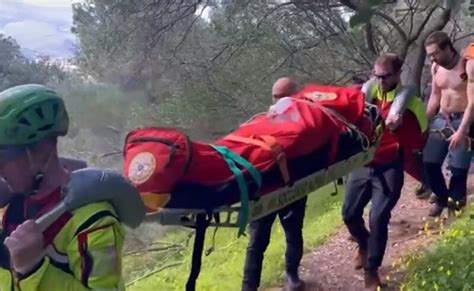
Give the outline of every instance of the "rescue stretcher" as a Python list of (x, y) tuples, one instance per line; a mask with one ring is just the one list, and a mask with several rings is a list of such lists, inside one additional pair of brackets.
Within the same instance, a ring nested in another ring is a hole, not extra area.
[[(304, 89), (300, 94), (284, 100), (280, 99), (267, 113), (245, 123), (233, 132), (212, 144), (193, 141), (183, 133), (176, 130), (150, 127), (138, 129), (129, 133), (125, 141), (125, 157), (124, 172), (139, 189), (146, 204), (150, 205), (148, 198), (158, 198), (156, 206), (148, 207), (145, 221), (168, 225), (189, 227), (195, 229), (191, 271), (185, 289), (194, 291), (200, 270), (206, 230), (209, 226), (239, 228), (239, 235), (243, 233), (247, 224), (285, 207), (330, 183), (371, 162), (382, 134), (384, 125), (377, 107), (364, 101), (364, 95), (359, 91), (339, 87), (314, 84)], [(277, 137), (283, 148), (276, 153), (270, 144)], [(284, 165), (277, 158), (282, 152), (286, 155)], [(234, 155), (229, 157), (219, 150), (223, 148)], [(241, 165), (243, 169), (233, 169), (235, 162)]]
[[(254, 221), (282, 208), (312, 193), (330, 183), (345, 176), (355, 169), (362, 167), (371, 161), (374, 155), (377, 145), (375, 144), (366, 150), (356, 154), (345, 160), (340, 161), (307, 177), (297, 181), (290, 187), (283, 188), (263, 196), (257, 201), (250, 202), (250, 213), (249, 222)], [(183, 226), (193, 228), (196, 230), (193, 249), (191, 269), (186, 286), (187, 291), (195, 290), (196, 284), (200, 271), (206, 231), (209, 226), (214, 227), (232, 227), (238, 228), (242, 213), (239, 204), (230, 206), (215, 208), (211, 213), (204, 209), (164, 209), (146, 216), (145, 221), (158, 223), (165, 225)]]
[[(148, 214), (145, 218), (145, 221), (158, 223), (164, 225), (182, 226), (187, 227), (194, 228), (196, 232), (193, 247), (191, 269), (186, 286), (187, 291), (195, 290), (196, 286), (196, 281), (200, 272), (206, 231), (209, 226), (214, 227), (226, 227), (239, 228), (239, 221), (243, 220), (240, 205), (236, 205), (220, 207), (215, 209), (210, 213), (204, 209), (163, 209), (155, 213)], [(377, 146), (378, 145), (374, 144), (366, 150), (356, 154), (345, 160), (340, 161), (302, 179), (297, 181), (290, 187), (283, 188), (263, 196), (257, 201), (250, 202), (250, 212), (248, 221), (254, 221), (282, 208), (312, 193), (328, 184), (345, 176), (355, 169), (362, 167), (372, 160)]]
[[(339, 179), (352, 171), (369, 163), (373, 158), (381, 136), (380, 127), (378, 133), (376, 127), (382, 125), (378, 109), (369, 102), (373, 98), (371, 94), (372, 88), (376, 83), (376, 79), (372, 79), (365, 84), (361, 91), (368, 96), (363, 106), (365, 111), (364, 116), (369, 118), (374, 125), (375, 134), (371, 138), (346, 139), (343, 143), (349, 142), (345, 146), (353, 146), (356, 150), (342, 156), (332, 164), (322, 168), (296, 181), (290, 186), (286, 186), (261, 196), (258, 200), (250, 202), (248, 222), (254, 221), (282, 208), (306, 196), (331, 182)], [(164, 225), (170, 225), (192, 227), (196, 226), (197, 217), (201, 214), (212, 215), (223, 219), (209, 221), (209, 226), (222, 227), (239, 227), (239, 222), (243, 220), (240, 203), (219, 207), (213, 209), (179, 208), (163, 208), (156, 212), (147, 214), (145, 221), (154, 222)], [(416, 89), (413, 85), (401, 88), (391, 108), (390, 114), (399, 114), (403, 113), (411, 96), (415, 94)], [(325, 86), (311, 85), (302, 91), (302, 95), (295, 98), (307, 98), (316, 95), (310, 95), (316, 90), (319, 94), (326, 89), (328, 93), (332, 88)], [(360, 130), (352, 124), (346, 125), (359, 134)], [(361, 106), (361, 104), (347, 103), (346, 108)], [(331, 110), (331, 114), (336, 114), (338, 118), (345, 118)], [(357, 99), (356, 95), (350, 95), (349, 99)], [(331, 99), (323, 100), (317, 102), (331, 102)], [(340, 98), (344, 93), (337, 92)], [(362, 146), (355, 145), (360, 142)], [(341, 107), (335, 111), (340, 111)]]
[(230, 206), (224, 206), (216, 208), (211, 211), (204, 209), (171, 209), (165, 208), (153, 213), (147, 214), (144, 221), (158, 223), (163, 225), (176, 226), (182, 226), (195, 229), (195, 234), (192, 257), (191, 268), (186, 287), (186, 291), (191, 291), (196, 290), (196, 282), (200, 272), (205, 239), (206, 230), (210, 227), (215, 227), (214, 234), (218, 227), (240, 228), (242, 219), (251, 222), (257, 220), (290, 204), (312, 193), (328, 184), (341, 178), (347, 175), (352, 171), (369, 163), (373, 158), (377, 147), (377, 143), (373, 143), (368, 148), (345, 159), (337, 162), (312, 174), (294, 182), (292, 186), (282, 188), (262, 196), (256, 201), (250, 201), (250, 207), (249, 216), (246, 220), (242, 215), (240, 202)]
[[(250, 213), (249, 222), (255, 221), (292, 203), (308, 195), (330, 183), (339, 179), (345, 176), (355, 169), (362, 167), (371, 161), (375, 153), (376, 145), (373, 145), (366, 150), (356, 154), (344, 160), (338, 162), (302, 179), (297, 181), (291, 186), (280, 189), (260, 197), (257, 201), (250, 201)], [(240, 204), (236, 204), (231, 206), (223, 206), (215, 209), (210, 213), (204, 209), (162, 209), (154, 213), (147, 214), (145, 221), (158, 223), (164, 225), (175, 226), (196, 227), (197, 223), (197, 217), (200, 215), (207, 215), (211, 214), (214, 217), (220, 217), (217, 221), (213, 219), (209, 222), (209, 226), (218, 227), (226, 227), (237, 228), (241, 219)]]

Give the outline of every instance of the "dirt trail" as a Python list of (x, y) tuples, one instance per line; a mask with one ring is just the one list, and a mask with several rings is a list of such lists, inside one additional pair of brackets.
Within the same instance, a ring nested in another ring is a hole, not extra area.
[[(380, 273), (389, 286), (385, 290), (399, 290), (400, 279), (403, 275), (403, 270), (398, 267), (393, 267), (394, 262), (414, 251), (425, 248), (437, 238), (436, 228), (432, 230), (434, 234), (428, 236), (422, 231), (426, 222), (422, 218), (426, 216), (431, 204), (426, 200), (419, 200), (414, 197), (414, 189), (417, 185), (414, 180), (407, 176), (401, 199), (392, 213), (392, 217), (389, 229), (389, 240), (385, 257)], [(352, 291), (364, 289), (363, 282), (363, 271), (354, 270), (353, 263), (357, 248), (355, 243), (348, 240), (348, 231), (343, 227), (336, 235), (332, 237), (323, 245), (304, 256), (300, 271), (301, 277), (306, 283), (305, 291), (342, 290)], [(468, 193), (472, 193), (473, 187), (472, 174), (468, 187)], [(282, 290), (281, 286), (266, 290), (271, 291)], [(435, 224), (434, 220), (429, 220), (431, 225)]]

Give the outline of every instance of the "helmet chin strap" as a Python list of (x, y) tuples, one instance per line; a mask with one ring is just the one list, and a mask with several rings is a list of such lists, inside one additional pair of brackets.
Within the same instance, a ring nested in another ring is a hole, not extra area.
[(44, 174), (42, 171), (38, 171), (35, 175), (33, 179), (33, 186), (32, 190), (28, 193), (29, 196), (37, 194), (42, 183), (44, 179)]
[(38, 193), (42, 183), (43, 183), (45, 174), (44, 175), (44, 170), (47, 170), (52, 159), (53, 153), (53, 151), (50, 151), (50, 152), (47, 159), (45, 164), (44, 165), (43, 170), (39, 170), (35, 171), (34, 167), (32, 166), (34, 165), (32, 156), (29, 148), (27, 148), (26, 151), (30, 166), (30, 171), (32, 172), (36, 172), (33, 177), (32, 189), (26, 193), (24, 193), (28, 196), (32, 196)]

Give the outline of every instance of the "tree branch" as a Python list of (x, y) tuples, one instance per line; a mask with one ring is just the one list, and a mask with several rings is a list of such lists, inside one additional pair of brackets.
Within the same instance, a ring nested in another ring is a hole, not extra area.
[(154, 252), (167, 251), (175, 249), (180, 249), (184, 248), (184, 246), (179, 244), (175, 244), (171, 245), (163, 247), (145, 248), (147, 249), (138, 250), (127, 252), (123, 255), (126, 256), (135, 256), (150, 252)]
[(402, 41), (406, 41), (408, 37), (402, 27), (391, 17), (382, 12), (378, 11), (377, 11), (373, 14), (380, 17), (387, 21), (399, 34), (402, 39)]
[[(417, 55), (417, 59), (415, 60), (415, 64), (413, 72), (414, 84), (420, 86), (426, 55), (425, 47), (422, 44), (418, 49)], [(429, 30), (426, 31), (420, 38), (420, 43), (424, 43), (427, 38), (432, 32), (442, 30), (447, 24), (451, 18), (452, 9), (444, 9), (440, 16), (437, 20), (436, 24)]]
[(455, 38), (453, 42), (454, 42), (454, 43), (463, 39), (468, 38), (472, 36), (474, 36), (474, 33), (470, 33), (466, 34), (462, 36)]
[(160, 267), (145, 274), (126, 284), (126, 287), (128, 287), (146, 278), (162, 271), (166, 269), (178, 266), (182, 264), (184, 262), (180, 261), (178, 262), (170, 263)]
[[(375, 15), (385, 20), (389, 23), (390, 23), (393, 28), (399, 33), (403, 41), (406, 41), (407, 37), (406, 33), (405, 32), (402, 28), (393, 18), (386, 14), (380, 11), (375, 10), (374, 15)], [(357, 11), (359, 7), (350, 0), (340, 0), (340, 3), (349, 8), (355, 11)]]
[(378, 54), (377, 50), (375, 46), (373, 34), (372, 26), (370, 22), (365, 25), (365, 33), (366, 45), (368, 49), (373, 55), (377, 55)]
[(208, 7), (209, 3), (210, 0), (207, 0), (206, 3), (201, 9), (200, 13), (197, 15), (195, 17), (192, 21), (190, 25), (189, 24), (183, 36), (179, 42), (175, 47), (173, 53), (173, 57), (175, 57), (179, 47), (184, 43), (188, 36), (191, 30), (194, 26), (197, 20), (201, 18), (205, 9)]
[[(410, 37), (409, 41), (412, 42), (416, 41), (419, 37), (425, 28), (426, 25), (433, 14), (436, 10), (437, 10), (438, 6), (434, 6), (428, 13), (428, 14), (420, 25), (418, 29), (414, 35)], [(449, 22), (449, 19), (448, 20)]]

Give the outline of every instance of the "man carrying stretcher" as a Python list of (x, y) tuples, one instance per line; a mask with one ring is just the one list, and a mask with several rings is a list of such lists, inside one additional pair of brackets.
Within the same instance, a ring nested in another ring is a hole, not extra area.
[[(0, 93), (0, 176), (4, 178), (14, 195), (0, 193), (11, 196), (3, 221), (0, 250), (0, 290), (99, 290), (124, 290), (124, 285), (121, 272), (121, 259), (125, 233), (113, 207), (108, 202), (97, 202), (66, 212), (44, 231), (35, 220), (56, 207), (62, 200), (62, 188), (67, 182), (69, 173), (58, 156), (57, 148), (58, 136), (64, 136), (68, 132), (69, 118), (62, 98), (54, 91), (44, 86), (32, 84), (14, 87)], [(85, 166), (73, 161), (69, 166), (75, 168)]]
[[(346, 173), (369, 160), (370, 156), (363, 153), (373, 149), (381, 136), (382, 118), (375, 105), (365, 103), (365, 95), (360, 89), (311, 83), (296, 92), (292, 80), (282, 79), (274, 87), (273, 97), (278, 100), (266, 113), (257, 115), (227, 135), (211, 143), (191, 140), (185, 133), (177, 129), (152, 127), (138, 128), (127, 134), (124, 147), (125, 155), (124, 172), (140, 191), (147, 207), (148, 212), (166, 215), (177, 210), (186, 212), (197, 209), (209, 212), (239, 203), (239, 235), (244, 232), (248, 220), (258, 220), (250, 226), (251, 238), (247, 253), (242, 290), (256, 290), (259, 286), (264, 252), (270, 240), (271, 227), (278, 213), (287, 237), (287, 250), (286, 263), (287, 286), (294, 290), (304, 285), (297, 275), (303, 249), (302, 230), (306, 195), (313, 190), (324, 185), (330, 177), (328, 169), (337, 163), (342, 163), (356, 156), (360, 157), (347, 164), (347, 168), (336, 170)], [(275, 90), (286, 83), (289, 90)], [(195, 280), (195, 271), (188, 282), (191, 286)], [(199, 261), (195, 261), (194, 270), (199, 270)], [(199, 251), (199, 240), (195, 249)], [(250, 204), (260, 199), (260, 203)], [(291, 201), (295, 203), (285, 208)]]
[[(397, 94), (401, 90), (400, 77), (403, 61), (395, 54), (388, 53), (381, 56), (376, 60), (373, 73), (378, 82), (374, 83), (367, 91), (368, 101), (377, 105), (386, 123), (386, 128), (372, 163), (349, 174), (346, 186), (346, 195), (342, 210), (343, 219), (350, 233), (358, 244), (358, 250), (355, 262), (355, 269), (364, 269), (364, 275), (365, 287), (372, 291), (383, 285), (379, 276), (378, 269), (381, 265), (387, 244), (388, 226), (392, 210), (399, 200), (404, 180), (405, 161), (413, 161), (412, 157), (417, 149), (421, 149), (424, 143), (423, 133), (427, 126), (425, 108), (420, 98), (413, 96), (407, 104), (406, 112), (391, 113), (391, 108)], [(369, 217), (370, 233), (365, 226), (363, 215), (364, 209), (371, 200), (372, 205)], [(421, 173), (421, 165), (417, 169)]]
[[(286, 254), (286, 286), (288, 290), (298, 290), (302, 289), (304, 284), (299, 278), (298, 273), (298, 269), (303, 253), (303, 239), (302, 232), (307, 196), (295, 202), (276, 212), (270, 214), (262, 218), (250, 223), (250, 239), (247, 251), (244, 269), (244, 274), (242, 290), (245, 291), (257, 290), (260, 284), (264, 253), (270, 241), (271, 231), (273, 223), (277, 215), (285, 232), (287, 245)], [(273, 103), (281, 98), (293, 95), (297, 90), (297, 85), (291, 78), (281, 78), (273, 84), (272, 93)]]

